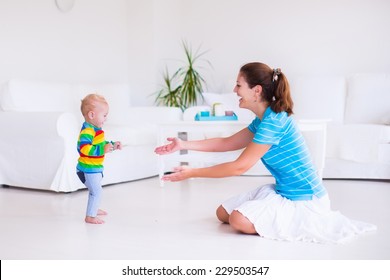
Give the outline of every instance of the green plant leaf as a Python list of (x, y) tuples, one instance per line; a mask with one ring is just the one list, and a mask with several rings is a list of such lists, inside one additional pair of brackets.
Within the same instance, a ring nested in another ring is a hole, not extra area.
[[(207, 52), (200, 52), (200, 45), (194, 54), (191, 47), (187, 42), (183, 40), (182, 43), (185, 55), (185, 65), (179, 68), (171, 77), (167, 69), (164, 71), (163, 78), (165, 83), (163, 87), (157, 94), (155, 101), (158, 104), (162, 104), (168, 106), (173, 106), (181, 108), (183, 111), (189, 107), (197, 104), (200, 96), (203, 102), (203, 89), (205, 84), (205, 80), (195, 68), (198, 67), (198, 60)], [(177, 82), (179, 85), (175, 87), (171, 85)], [(210, 62), (206, 61), (210, 66), (212, 66)]]

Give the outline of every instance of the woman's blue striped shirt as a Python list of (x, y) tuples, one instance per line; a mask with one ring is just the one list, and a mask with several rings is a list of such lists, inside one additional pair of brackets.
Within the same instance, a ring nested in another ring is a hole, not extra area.
[(313, 196), (321, 197), (327, 193), (317, 173), (304, 139), (293, 118), (288, 116), (286, 112), (276, 113), (268, 106), (261, 121), (257, 116), (247, 128), (254, 134), (253, 142), (259, 144), (268, 144), (272, 146), (261, 159), (266, 167), (274, 177), (276, 181), (276, 192), (285, 197), (291, 200), (311, 200)]

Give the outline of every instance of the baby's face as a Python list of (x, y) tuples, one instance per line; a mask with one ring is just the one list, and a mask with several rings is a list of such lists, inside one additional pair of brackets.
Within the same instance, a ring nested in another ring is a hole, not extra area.
[(106, 121), (109, 110), (109, 106), (107, 104), (103, 103), (97, 103), (95, 108), (93, 111), (92, 118), (91, 116), (90, 122), (95, 126), (99, 128), (102, 128), (104, 124), (105, 120)]

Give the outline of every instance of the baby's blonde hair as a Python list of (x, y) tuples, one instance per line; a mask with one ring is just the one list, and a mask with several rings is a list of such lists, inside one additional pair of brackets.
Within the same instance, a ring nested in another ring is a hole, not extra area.
[(108, 103), (104, 97), (98, 94), (94, 93), (90, 94), (89, 94), (82, 99), (81, 102), (81, 112), (84, 117), (86, 117), (88, 113), (89, 112), (94, 110), (96, 106), (97, 103), (102, 103), (108, 105)]

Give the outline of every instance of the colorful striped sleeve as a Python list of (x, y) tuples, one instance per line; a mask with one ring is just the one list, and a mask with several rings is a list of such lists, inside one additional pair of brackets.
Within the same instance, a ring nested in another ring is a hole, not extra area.
[(104, 147), (107, 143), (104, 139), (104, 135), (101, 130), (96, 132), (95, 131), (92, 127), (87, 127), (82, 130), (81, 130), (79, 138), (79, 151), (82, 155), (96, 157), (100, 157), (104, 155)]

